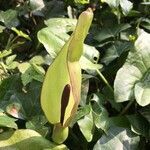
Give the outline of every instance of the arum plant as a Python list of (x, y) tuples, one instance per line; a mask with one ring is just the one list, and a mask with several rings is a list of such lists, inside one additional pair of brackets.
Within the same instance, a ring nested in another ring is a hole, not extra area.
[(81, 84), (81, 70), (79, 62), (79, 60), (83, 52), (83, 44), (91, 24), (93, 17), (93, 13), (91, 8), (88, 8), (86, 11), (82, 12), (79, 18), (75, 29), (68, 41), (65, 44), (61, 50), (58, 55), (50, 66), (46, 74), (43, 84), (41, 95), (41, 105), (44, 112), (47, 118), (50, 123), (54, 124), (52, 139), (57, 143), (61, 143), (65, 141), (68, 136), (68, 127), (77, 110), (79, 102), (80, 102)]

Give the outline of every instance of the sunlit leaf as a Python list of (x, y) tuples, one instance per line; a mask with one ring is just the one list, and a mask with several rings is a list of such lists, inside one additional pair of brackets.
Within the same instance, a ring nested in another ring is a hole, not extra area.
[(78, 124), (81, 131), (84, 136), (89, 143), (91, 140), (92, 140), (94, 132), (94, 125), (92, 113), (91, 111), (89, 114), (85, 116), (81, 119), (78, 121)]
[(41, 135), (33, 130), (25, 129), (21, 129), (23, 130), (18, 130), (14, 131), (6, 132), (2, 134), (0, 134), (0, 149), (6, 150), (9, 149), (15, 149), (28, 150), (26, 149), (31, 150), (39, 150), (47, 148), (52, 148), (56, 147), (56, 145), (42, 137)]
[(139, 36), (135, 43), (135, 50), (132, 50), (129, 54), (125, 64), (124, 64), (122, 68), (120, 68), (118, 72), (115, 80), (114, 85), (115, 98), (117, 102), (121, 102), (133, 99), (134, 98), (135, 98), (138, 104), (142, 106), (146, 106), (146, 105), (150, 104), (150, 84), (149, 86), (150, 80), (150, 71), (149, 73), (150, 67), (150, 49), (149, 45), (150, 41), (150, 34), (149, 34), (142, 30), (139, 30)]
[(3, 113), (0, 112), (0, 127), (7, 127), (17, 129), (18, 128), (16, 122), (15, 124), (16, 119), (8, 117), (8, 116)]
[(92, 150), (113, 150), (117, 148), (117, 149), (122, 150), (126, 149), (129, 150), (137, 150), (140, 138), (138, 138), (140, 137), (134, 134), (129, 130), (124, 128), (115, 127), (111, 127), (107, 133), (107, 135), (103, 135), (98, 141), (94, 147), (94, 149)]

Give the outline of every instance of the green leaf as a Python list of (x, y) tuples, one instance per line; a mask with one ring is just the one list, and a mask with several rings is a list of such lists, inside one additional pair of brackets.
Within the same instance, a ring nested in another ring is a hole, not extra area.
[(17, 18), (17, 11), (15, 10), (10, 9), (6, 11), (0, 11), (0, 20), (3, 24), (4, 23), (5, 26), (9, 28), (18, 26), (19, 24), (19, 20)]
[(137, 150), (138, 148), (139, 140), (140, 140), (139, 136), (138, 136), (134, 134), (129, 130), (124, 128), (115, 127), (111, 127), (107, 133), (107, 135), (103, 135), (98, 141), (95, 145), (93, 150), (115, 150), (116, 148), (120, 150), (125, 150), (123, 149), (132, 150)]
[(43, 68), (39, 66), (33, 65), (29, 67), (21, 76), (22, 82), (24, 86), (25, 86), (33, 80), (37, 80), (38, 81), (43, 82), (44, 78), (44, 74), (45, 72)]
[(114, 84), (114, 87), (115, 99), (117, 102), (121, 102), (133, 99), (135, 98), (138, 104), (142, 106), (146, 106), (146, 105), (150, 104), (150, 83), (149, 79), (150, 75), (149, 68), (150, 70), (150, 49), (149, 45), (150, 39), (150, 34), (149, 34), (142, 30), (139, 30), (139, 36), (135, 43), (135, 49), (130, 52), (126, 61), (122, 68), (121, 67), (117, 73)]
[[(39, 98), (40, 98), (41, 85), (41, 82), (35, 81), (33, 81), (24, 88), (23, 87), (20, 77), (17, 75), (10, 76), (12, 77), (3, 80), (2, 84), (0, 84), (0, 108), (5, 110), (7, 107), (8, 106), (9, 110), (15, 110), (15, 113), (14, 111), (10, 111), (10, 112), (14, 112), (15, 116), (15, 117), (23, 119), (28, 119), (32, 117), (37, 115), (41, 115), (42, 111), (41, 110)], [(11, 109), (14, 108), (16, 109)], [(18, 111), (19, 109), (19, 113)], [(11, 114), (12, 116), (12, 113)]]
[(44, 126), (47, 122), (47, 118), (46, 120), (45, 116), (41, 115), (37, 115), (37, 116), (32, 117), (32, 119), (27, 122), (26, 123), (26, 127), (27, 129), (31, 129), (36, 131), (41, 134), (41, 135), (45, 137), (47, 135), (49, 128), (45, 126)]
[(99, 129), (103, 130), (105, 132), (108, 130), (109, 124), (108, 112), (107, 111), (102, 105), (102, 101), (101, 101), (100, 97), (97, 96), (99, 95), (93, 94), (92, 97), (91, 101), (90, 99), (92, 110), (93, 120), (96, 127)]
[(138, 104), (142, 106), (146, 106), (146, 105), (150, 104), (150, 69), (149, 69), (144, 76), (141, 81), (137, 82), (135, 85), (134, 91), (135, 97), (137, 101)]
[(133, 3), (132, 3), (128, 0), (120, 0), (120, 4), (122, 11), (125, 16), (127, 16), (133, 7)]
[(108, 39), (113, 38), (114, 38), (121, 32), (130, 28), (132, 26), (128, 24), (118, 24), (120, 25), (115, 25), (110, 28), (111, 27), (107, 28), (109, 27), (103, 28), (102, 28), (94, 38), (96, 40), (100, 42), (101, 42)]
[(13, 149), (28, 150), (26, 149), (31, 150), (39, 150), (47, 148), (53, 148), (57, 146), (44, 138), (38, 133), (32, 130), (27, 129), (23, 129), (21, 130), (11, 131), (0, 134), (0, 149), (6, 150), (9, 149)]
[(12, 27), (11, 30), (12, 30), (20, 37), (22, 37), (28, 40), (31, 40), (31, 38), (29, 37), (30, 36), (25, 33), (19, 30), (14, 27)]
[(40, 65), (42, 65), (44, 62), (44, 58), (42, 56), (38, 55), (37, 55), (33, 57), (29, 62), (33, 64)]
[(114, 1), (110, 0), (101, 0), (101, 2), (103, 2), (107, 3), (110, 7), (115, 8), (117, 8), (119, 5), (119, 0), (112, 0)]
[(79, 108), (76, 114), (73, 119), (73, 120), (70, 125), (71, 126), (72, 126), (79, 120), (90, 113), (91, 109), (90, 105), (87, 105), (83, 107), (79, 107)]
[(9, 65), (13, 62), (17, 55), (12, 55), (6, 58), (6, 65)]
[(110, 120), (110, 124), (111, 126), (115, 126), (125, 128), (130, 128), (130, 124), (126, 116), (113, 116), (115, 117), (110, 117), (109, 120)]
[(30, 0), (30, 6), (32, 10), (40, 10), (44, 7), (45, 7), (44, 1), (42, 0), (37, 0), (39, 1), (34, 0)]
[(124, 41), (122, 42), (118, 41), (114, 43), (112, 43), (114, 44), (107, 49), (106, 48), (106, 52), (104, 56), (101, 60), (101, 61), (107, 65), (115, 59), (121, 56), (122, 53), (128, 51), (132, 46), (132, 44), (128, 42)]
[(150, 105), (149, 105), (145, 107), (140, 110), (140, 114), (145, 118), (146, 118), (149, 123), (150, 123)]
[(3, 113), (0, 112), (0, 127), (5, 127), (17, 129), (18, 128), (16, 122), (15, 124), (16, 119), (8, 117), (8, 116)]
[(88, 142), (90, 142), (92, 140), (94, 132), (94, 125), (92, 113), (91, 111), (89, 114), (85, 116), (81, 119), (77, 121), (80, 129), (82, 133)]
[(88, 4), (89, 2), (89, 0), (73, 0), (76, 2), (74, 3), (84, 4)]
[(129, 0), (112, 0), (114, 1), (110, 0), (100, 0), (103, 2), (107, 3), (110, 7), (114, 9), (115, 7), (116, 11), (119, 6), (119, 4), (122, 10), (122, 12), (125, 16), (128, 15), (128, 14), (131, 10), (133, 6), (133, 2), (132, 4)]
[(0, 58), (6, 57), (7, 56), (11, 54), (12, 53), (12, 49), (7, 49), (9, 50), (5, 50), (1, 52), (0, 50)]
[(22, 74), (26, 72), (25, 71), (31, 67), (31, 64), (27, 62), (24, 62), (20, 64), (19, 63), (18, 68), (19, 70)]
[(148, 138), (150, 137), (150, 125), (148, 121), (143, 117), (140, 115), (135, 115), (137, 114), (133, 115), (128, 115), (127, 117), (131, 125), (131, 130), (136, 133), (136, 134), (141, 135)]

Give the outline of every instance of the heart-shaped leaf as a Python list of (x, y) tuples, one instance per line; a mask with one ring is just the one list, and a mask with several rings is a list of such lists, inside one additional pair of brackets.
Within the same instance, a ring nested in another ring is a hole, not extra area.
[(135, 43), (135, 49), (130, 52), (126, 61), (122, 68), (121, 67), (117, 73), (116, 78), (114, 84), (115, 99), (117, 102), (121, 102), (133, 99), (135, 98), (138, 104), (142, 106), (146, 106), (146, 105), (150, 104), (150, 49), (149, 45), (150, 41), (150, 34), (149, 34), (142, 30), (139, 30), (139, 36)]
[(116, 148), (120, 150), (125, 150), (123, 149), (132, 150), (137, 150), (138, 146), (138, 143), (140, 139), (139, 136), (136, 135), (129, 130), (127, 129), (116, 127), (111, 127), (107, 133), (107, 135), (103, 135), (98, 141), (95, 145), (94, 148), (94, 150), (115, 150)]

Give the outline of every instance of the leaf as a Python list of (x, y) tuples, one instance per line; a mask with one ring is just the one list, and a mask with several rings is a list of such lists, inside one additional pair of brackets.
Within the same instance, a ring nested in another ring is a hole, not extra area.
[[(0, 108), (5, 110), (8, 107), (6, 106), (15, 106), (16, 117), (18, 118), (24, 119), (28, 119), (34, 116), (43, 114), (40, 106), (40, 100), (41, 82), (35, 81), (33, 81), (29, 84), (23, 89), (23, 85), (22, 85), (20, 77), (17, 75), (12, 75), (12, 76), (4, 80), (3, 81), (1, 85), (0, 83)], [(21, 108), (18, 114), (18, 106)], [(19, 116), (17, 117), (17, 113)], [(14, 107), (10, 107), (12, 108)], [(14, 104), (16, 105), (13, 105)]]
[(149, 34), (142, 30), (140, 30), (139, 36), (135, 43), (135, 50), (134, 50), (130, 52), (126, 61), (122, 68), (121, 67), (117, 73), (114, 84), (114, 87), (115, 99), (117, 102), (121, 102), (133, 99), (135, 98), (138, 104), (142, 106), (146, 106), (146, 105), (150, 104), (150, 95), (149, 88), (150, 90), (149, 83), (150, 82), (149, 80), (150, 72), (149, 74), (150, 62), (150, 51), (149, 44), (148, 44), (150, 41), (150, 34)]
[(3, 113), (0, 112), (0, 127), (5, 127), (17, 129), (18, 128), (16, 122), (15, 124), (16, 119), (9, 117)]
[(89, 113), (89, 114), (83, 117), (84, 118), (77, 121), (80, 129), (82, 133), (88, 142), (90, 142), (91, 141), (93, 137), (94, 132), (93, 128), (94, 130), (93, 126), (94, 127), (93, 119), (92, 112)]
[(150, 123), (150, 105), (149, 105), (145, 107), (140, 110), (140, 114), (145, 118), (146, 118), (149, 123)]
[(44, 6), (44, 1), (42, 0), (37, 0), (39, 1), (34, 0), (30, 0), (30, 6), (32, 10), (42, 9), (45, 5)]
[(17, 55), (12, 55), (6, 58), (6, 65), (9, 65), (13, 62)]
[(97, 142), (95, 145), (93, 150), (113, 150), (117, 148), (117, 149), (122, 150), (126, 149), (127, 150), (137, 150), (138, 148), (139, 140), (140, 140), (139, 136), (138, 136), (134, 134), (129, 130), (124, 128), (115, 127), (111, 127), (107, 133), (107, 135), (103, 135)]
[(9, 149), (15, 149), (28, 150), (26, 149), (31, 150), (39, 150), (47, 148), (53, 148), (57, 146), (44, 138), (38, 133), (32, 130), (26, 129), (20, 129), (22, 130), (10, 131), (6, 132), (2, 134), (0, 134), (0, 149), (6, 150)]
[(131, 27), (129, 24), (120, 24), (118, 25), (114, 25), (114, 26), (110, 28), (109, 26), (109, 28), (107, 27), (101, 29), (99, 33), (98, 31), (98, 34), (95, 35), (94, 39), (98, 41), (99, 42), (104, 42), (102, 41), (106, 40), (110, 38), (114, 38), (121, 32), (125, 30), (126, 30)]
[(26, 62), (24, 62), (20, 64), (19, 63), (18, 68), (19, 70), (22, 74), (26, 72), (25, 71), (31, 67), (30, 63)]
[(115, 126), (125, 128), (130, 128), (130, 124), (126, 116), (113, 116), (115, 117), (111, 117), (109, 118), (110, 124), (111, 126)]
[(106, 50), (104, 57), (100, 60), (107, 65), (115, 59), (119, 57), (120, 57), (123, 52), (129, 51), (130, 48), (131, 50), (132, 44), (131, 43), (124, 41), (122, 42), (118, 41), (114, 43), (112, 43), (114, 44), (107, 49)]
[(133, 7), (133, 3), (128, 0), (120, 0), (120, 4), (122, 11), (125, 16), (127, 16)]
[(19, 30), (14, 27), (12, 27), (11, 30), (15, 32), (19, 37), (22, 37), (26, 39), (31, 41), (31, 38), (29, 37), (30, 36), (25, 33)]
[(135, 133), (139, 135), (141, 135), (148, 138), (150, 137), (150, 127), (149, 123), (146, 119), (139, 115), (135, 114), (136, 115), (128, 115), (127, 117), (131, 125), (131, 130)]
[(107, 3), (110, 7), (114, 9), (115, 8), (116, 10), (119, 6), (120, 4), (123, 13), (125, 16), (128, 15), (128, 14), (131, 10), (133, 6), (133, 2), (132, 4), (129, 0), (112, 0), (114, 1), (110, 0), (100, 0), (103, 2)]
[(29, 62), (32, 64), (41, 65), (45, 62), (43, 57), (39, 55), (37, 55), (33, 57)]
[(115, 8), (117, 8), (119, 5), (119, 0), (112, 0), (114, 1), (110, 0), (101, 0), (101, 2), (103, 2), (107, 3), (110, 7)]
[(89, 0), (73, 0), (76, 2), (74, 3), (84, 4), (88, 4), (89, 2)]
[(88, 105), (87, 105), (83, 107), (79, 107), (79, 109), (73, 119), (70, 125), (71, 126), (72, 126), (79, 120), (83, 117), (89, 114), (91, 110), (91, 107)]
[(87, 70), (97, 70), (98, 68), (98, 70), (102, 68), (102, 65), (100, 64), (95, 64), (90, 61), (90, 60), (85, 57), (82, 56), (80, 60), (80, 63), (82, 67), (82, 69)]
[(19, 25), (19, 21), (17, 17), (17, 11), (15, 10), (10, 9), (5, 11), (0, 11), (0, 20), (3, 24), (4, 22), (4, 25), (8, 28), (10, 28), (15, 27)]
[(37, 80), (38, 81), (43, 82), (44, 78), (44, 72), (45, 72), (43, 68), (41, 69), (43, 70), (39, 70), (42, 68), (35, 65), (32, 66), (30, 66), (21, 76), (22, 82), (24, 86), (25, 86), (33, 80)]
[(47, 118), (46, 120), (45, 116), (41, 115), (37, 115), (37, 116), (32, 117), (32, 119), (27, 122), (26, 123), (26, 127), (27, 129), (31, 129), (36, 131), (41, 134), (41, 135), (45, 137), (47, 135), (49, 128), (44, 125), (47, 123)]
[(11, 54), (12, 53), (12, 49), (7, 49), (9, 50), (4, 50), (1, 52), (0, 53), (0, 58), (6, 57), (7, 56)]
[(100, 97), (97, 96), (99, 95), (94, 94), (91, 100), (90, 99), (92, 110), (93, 120), (96, 127), (99, 129), (103, 130), (105, 132), (108, 130), (109, 124), (108, 112), (107, 111), (102, 105), (102, 103)]

